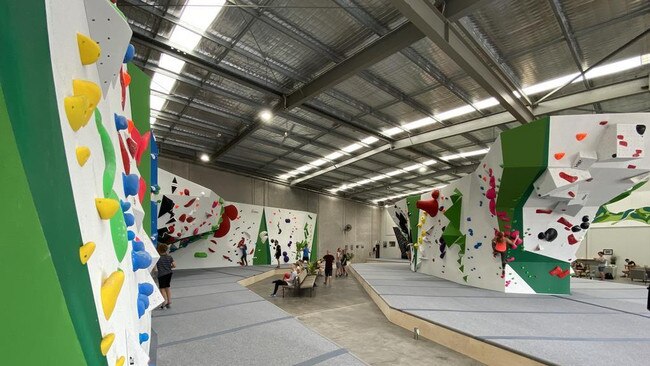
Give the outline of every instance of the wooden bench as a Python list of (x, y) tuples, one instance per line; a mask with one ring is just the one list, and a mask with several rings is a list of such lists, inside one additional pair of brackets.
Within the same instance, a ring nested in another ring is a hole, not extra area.
[(641, 280), (645, 283), (648, 279), (649, 274), (650, 272), (650, 268), (646, 267), (634, 267), (629, 269), (629, 271), (628, 275), (631, 281), (637, 280)]
[(295, 293), (299, 295), (301, 289), (310, 288), (310, 296), (313, 296), (313, 289), (315, 285), (316, 275), (307, 275), (307, 271), (302, 271), (294, 280), (292, 284), (284, 285), (282, 287), (282, 298), (285, 294), (285, 289), (293, 289)]

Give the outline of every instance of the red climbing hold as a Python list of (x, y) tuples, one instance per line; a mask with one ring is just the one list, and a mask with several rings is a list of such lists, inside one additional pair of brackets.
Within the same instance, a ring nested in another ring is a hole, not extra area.
[(566, 218), (562, 217), (561, 217), (556, 221), (559, 223), (560, 223), (566, 227), (570, 228), (574, 226), (573, 224), (569, 222)]
[(579, 177), (570, 175), (564, 172), (560, 172), (559, 174), (560, 178), (561, 178), (571, 183), (573, 183), (579, 179), (577, 178)]
[(196, 198), (194, 198), (192, 199), (185, 204), (184, 207), (186, 207), (186, 208), (191, 206), (196, 200)]
[(565, 155), (565, 153), (563, 152), (559, 152), (561, 153), (556, 153), (554, 154), (554, 158), (557, 160), (561, 160)]
[(212, 207), (213, 209), (217, 207), (219, 203), (219, 202), (215, 200), (212, 204)]
[(184, 222), (186, 221), (187, 216), (186, 214), (182, 214), (179, 218), (179, 221)]
[(551, 209), (536, 209), (536, 213), (539, 214), (550, 214), (554, 211)]
[(234, 220), (236, 219), (238, 215), (238, 211), (237, 208), (233, 205), (229, 205), (224, 208), (224, 213), (230, 220)]
[(190, 216), (188, 216), (186, 222), (188, 223), (192, 223), (195, 219), (194, 217)]
[(495, 188), (491, 188), (486, 191), (486, 198), (491, 199), (495, 199), (496, 197), (496, 192)]
[(130, 158), (123, 141), (122, 137), (118, 132), (118, 137), (123, 165), (125, 170), (125, 172), (128, 176), (130, 173)]
[(577, 141), (581, 141), (585, 139), (587, 137), (587, 133), (580, 133), (576, 134), (576, 139)]
[(574, 192), (573, 191), (569, 191), (568, 194), (570, 197), (574, 198), (576, 196)]
[(599, 124), (599, 125), (603, 126), (601, 125), (607, 125), (608, 123), (608, 121), (600, 121)]
[(556, 267), (552, 269), (549, 273), (551, 276), (556, 276), (562, 272), (562, 271), (561, 267), (557, 266)]
[(625, 141), (619, 141), (619, 145), (626, 147), (628, 146), (628, 143)]
[(198, 235), (199, 229), (198, 227), (193, 230), (193, 234), (194, 236)]
[(562, 279), (569, 275), (570, 274), (570, 270), (568, 269), (564, 271), (561, 271), (563, 272), (557, 274), (557, 277), (561, 279)]
[(145, 195), (148, 189), (148, 187), (146, 181), (145, 182), (144, 178), (140, 177), (139, 181), (139, 185), (138, 194), (139, 202), (141, 203), (144, 201)]
[(636, 165), (633, 165), (631, 164), (626, 167), (629, 169), (636, 169)]
[(568, 243), (571, 245), (573, 245), (579, 242), (578, 241), (574, 236), (575, 235), (571, 234), (568, 237)]

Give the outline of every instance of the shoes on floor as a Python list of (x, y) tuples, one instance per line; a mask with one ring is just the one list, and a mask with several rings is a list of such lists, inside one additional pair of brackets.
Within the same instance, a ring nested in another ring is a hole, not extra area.
[(270, 297), (275, 297), (278, 295), (274, 294), (271, 294)]
[(166, 307), (168, 309), (172, 308), (171, 307), (171, 304), (167, 304)]

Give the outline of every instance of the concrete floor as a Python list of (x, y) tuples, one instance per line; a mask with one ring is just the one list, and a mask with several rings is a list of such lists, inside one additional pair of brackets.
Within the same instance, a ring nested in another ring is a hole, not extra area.
[(425, 339), (413, 340), (413, 333), (393, 324), (388, 321), (368, 296), (358, 282), (351, 277), (334, 279), (331, 286), (325, 287), (319, 278), (312, 299), (307, 292), (300, 297), (293, 296), (270, 298), (269, 296), (272, 291), (271, 278), (248, 287), (253, 291), (262, 296), (285, 311), (297, 317), (302, 323), (345, 348), (365, 362), (372, 365), (482, 365), (479, 362)]

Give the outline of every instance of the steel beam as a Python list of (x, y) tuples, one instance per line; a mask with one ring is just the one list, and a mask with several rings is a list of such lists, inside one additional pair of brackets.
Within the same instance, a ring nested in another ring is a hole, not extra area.
[(458, 65), (484, 89), (497, 99), (503, 107), (511, 113), (515, 118), (523, 123), (531, 122), (535, 118), (532, 113), (513, 93), (511, 89), (498, 77), (492, 71), (466, 44), (453, 25), (446, 20), (439, 11), (423, 0), (391, 0), (392, 4), (414, 24), (437, 46)]
[(446, 0), (444, 7), (444, 14), (450, 21), (455, 21), (461, 18), (469, 15), (493, 1), (494, 0)]

